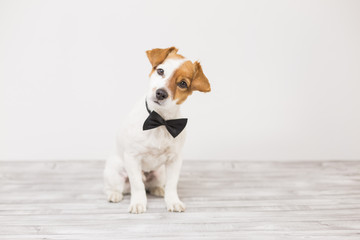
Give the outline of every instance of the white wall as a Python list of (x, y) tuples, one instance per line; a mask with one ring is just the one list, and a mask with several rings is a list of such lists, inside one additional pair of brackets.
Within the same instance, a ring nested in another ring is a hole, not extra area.
[(204, 71), (211, 83), (213, 91), (209, 94), (194, 93), (184, 105), (184, 114), (189, 117), (188, 136), (185, 152), (186, 159), (216, 159), (283, 160), (360, 159), (360, 1), (190, 1), (0, 1), (0, 160), (104, 159), (112, 146), (115, 130), (134, 102), (145, 92), (150, 65), (145, 55), (145, 50), (158, 47), (177, 46), (181, 54), (193, 60), (201, 60)]

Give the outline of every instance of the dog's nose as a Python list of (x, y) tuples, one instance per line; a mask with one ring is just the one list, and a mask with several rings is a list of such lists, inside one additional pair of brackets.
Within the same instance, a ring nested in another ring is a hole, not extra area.
[(158, 100), (162, 100), (167, 98), (168, 97), (168, 93), (163, 89), (158, 89), (156, 92), (156, 97)]

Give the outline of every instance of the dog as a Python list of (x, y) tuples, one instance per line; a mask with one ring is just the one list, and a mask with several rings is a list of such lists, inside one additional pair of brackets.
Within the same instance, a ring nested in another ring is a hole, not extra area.
[(178, 198), (177, 187), (182, 161), (181, 151), (185, 140), (185, 127), (187, 119), (181, 118), (180, 111), (180, 106), (193, 91), (210, 92), (211, 88), (199, 62), (192, 62), (179, 54), (175, 46), (164, 49), (158, 48), (146, 51), (147, 56), (152, 66), (150, 74), (150, 85), (147, 94), (142, 98), (131, 112), (117, 135), (115, 152), (107, 159), (104, 171), (104, 189), (109, 202), (120, 202), (123, 198), (123, 194), (131, 193), (131, 199), (128, 211), (132, 213), (145, 213), (147, 204), (146, 191), (154, 196), (164, 197), (167, 210), (173, 212), (185, 212), (185, 204)]

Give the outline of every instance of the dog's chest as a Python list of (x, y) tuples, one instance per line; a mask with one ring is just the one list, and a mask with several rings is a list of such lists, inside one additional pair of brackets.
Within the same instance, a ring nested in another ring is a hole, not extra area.
[(176, 156), (177, 143), (168, 133), (164, 127), (160, 127), (156, 129), (150, 130), (144, 145), (143, 151), (141, 151), (141, 157), (142, 169), (145, 171), (150, 171), (156, 169), (166, 162), (166, 161), (171, 160)]
[(143, 172), (144, 171), (151, 171), (156, 169), (167, 162), (168, 160), (173, 159), (174, 155), (174, 153), (171, 148), (167, 147), (168, 148), (161, 148), (157, 149), (155, 148), (149, 149), (147, 153), (143, 155), (141, 162)]

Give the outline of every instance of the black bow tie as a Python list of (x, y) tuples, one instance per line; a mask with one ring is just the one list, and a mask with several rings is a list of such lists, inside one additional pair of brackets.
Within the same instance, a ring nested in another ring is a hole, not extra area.
[(159, 127), (159, 126), (164, 125), (168, 131), (174, 138), (178, 136), (183, 130), (185, 127), (187, 123), (187, 118), (168, 120), (164, 120), (157, 112), (153, 111), (151, 112), (148, 107), (147, 101), (145, 101), (146, 105), (146, 108), (150, 115), (149, 116), (145, 121), (143, 125), (143, 130), (147, 130)]

